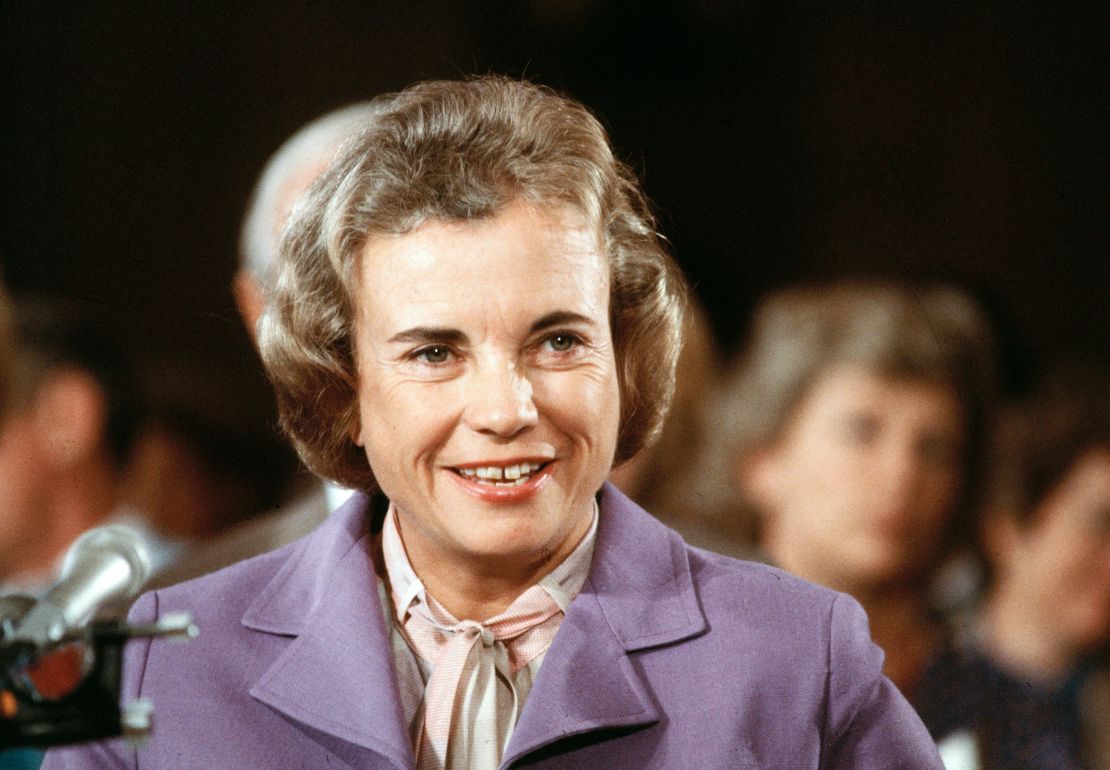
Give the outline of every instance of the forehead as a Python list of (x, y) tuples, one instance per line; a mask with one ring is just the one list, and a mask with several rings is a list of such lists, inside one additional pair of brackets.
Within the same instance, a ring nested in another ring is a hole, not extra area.
[(1104, 506), (1110, 507), (1110, 447), (1094, 447), (1088, 449), (1075, 459), (1066, 472), (1058, 487), (1065, 488), (1076, 498), (1086, 498), (1092, 500), (1101, 500)]
[(885, 375), (856, 365), (837, 365), (819, 374), (808, 393), (798, 406), (798, 411), (818, 412), (854, 408), (864, 408), (874, 411), (888, 412), (901, 418), (943, 422), (945, 427), (958, 426), (959, 418), (958, 405), (953, 391), (944, 385), (926, 380)]
[(1075, 459), (1065, 472), (1034, 506), (1035, 511), (1034, 526), (1049, 528), (1058, 533), (1075, 533), (1077, 525), (1083, 528), (1082, 536), (1091, 542), (1091, 529), (1110, 534), (1110, 447), (1096, 447), (1088, 449)]
[(572, 209), (515, 202), (489, 218), (460, 222), (432, 220), (403, 235), (376, 237), (367, 243), (361, 255), (356, 297), (362, 319), (392, 326), (410, 324), (453, 324), (458, 316), (478, 314), (503, 319), (564, 309), (590, 316), (605, 317), (608, 309), (609, 267), (595, 232)]

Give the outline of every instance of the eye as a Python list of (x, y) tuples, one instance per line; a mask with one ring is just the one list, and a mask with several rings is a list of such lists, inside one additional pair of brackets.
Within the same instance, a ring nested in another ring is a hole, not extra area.
[(442, 345), (431, 345), (415, 351), (412, 355), (412, 358), (418, 361), (429, 364), (440, 364), (447, 363), (453, 355), (452, 351), (448, 346)]
[(547, 343), (554, 352), (566, 352), (570, 350), (580, 341), (575, 335), (560, 332), (552, 335), (547, 338)]
[(844, 437), (853, 444), (864, 445), (872, 443), (877, 437), (880, 431), (880, 421), (872, 415), (864, 413), (849, 414), (844, 421)]

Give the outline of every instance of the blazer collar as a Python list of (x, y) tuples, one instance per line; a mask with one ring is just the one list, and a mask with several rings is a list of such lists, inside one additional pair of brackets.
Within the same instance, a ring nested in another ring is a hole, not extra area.
[(370, 552), (369, 504), (363, 495), (354, 495), (303, 542), (244, 614), (242, 624), (256, 631), (296, 637), (250, 690), (251, 696), (311, 729), (319, 740), (357, 766), (370, 764), (346, 743), (376, 752), (398, 767), (412, 767), (415, 761), (404, 722), (393, 663), (389, 631), (384, 618)]
[[(698, 599), (682, 538), (648, 515), (608, 483), (601, 489), (598, 533), (590, 575), (572, 604), (545, 659), (503, 760), (503, 765), (565, 737), (602, 729), (636, 729), (659, 721), (650, 691), (628, 659), (628, 653), (680, 642), (704, 632), (707, 627)], [(390, 641), (370, 556), (370, 516), (366, 497), (355, 495), (299, 546), (243, 616), (244, 625), (257, 631), (297, 637), (250, 691), (254, 697), (311, 728), (384, 755), (398, 766), (411, 767), (414, 762), (399, 700)]]
[(603, 511), (587, 593), (596, 598), (614, 635), (628, 652), (672, 643), (693, 637), (706, 629), (707, 623), (701, 610), (689, 565), (686, 545), (678, 535), (645, 512), (613, 486), (607, 482), (600, 492), (600, 503)]
[(685, 547), (680, 537), (640, 509), (614, 487), (606, 483), (600, 494), (601, 512), (592, 568), (587, 582), (570, 607), (544, 662), (504, 757), (503, 766), (561, 739), (601, 729), (632, 730), (656, 723), (660, 719), (647, 685), (628, 658), (628, 653), (680, 642), (705, 632), (707, 624), (697, 598)]

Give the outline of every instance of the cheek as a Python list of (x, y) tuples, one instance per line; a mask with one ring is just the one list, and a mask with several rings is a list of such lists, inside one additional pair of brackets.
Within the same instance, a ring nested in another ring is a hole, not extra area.
[(1054, 559), (1050, 554), (1041, 555), (1039, 577), (1030, 589), (1040, 592), (1042, 602), (1059, 620), (1062, 632), (1070, 634), (1077, 645), (1086, 646), (1105, 642), (1110, 621), (1110, 556), (1105, 549), (1075, 544), (1069, 549), (1059, 549)]
[(819, 520), (831, 524), (843, 518), (842, 514), (857, 508), (857, 493), (851, 488), (853, 476), (841, 472), (831, 464), (821, 462), (820, 458), (808, 453), (796, 452), (779, 458), (770, 503), (778, 513), (816, 533), (824, 527), (814, 525)]
[(1090, 564), (1091, 549), (1067, 536), (1057, 528), (1050, 531), (1040, 531), (1027, 534), (1020, 540), (1013, 559), (1015, 571), (1026, 592), (1047, 606), (1064, 607), (1075, 603), (1075, 597), (1084, 595), (1090, 588)]
[(1086, 533), (1071, 530), (1054, 532), (1044, 537), (1037, 547), (1039, 560), (1046, 575), (1046, 582), (1050, 581), (1059, 584), (1065, 594), (1074, 590), (1080, 592), (1094, 588), (1100, 576), (1106, 574), (1104, 560), (1107, 554), (1106, 547), (1099, 547), (1098, 541), (1086, 536)]
[(615, 372), (607, 373), (601, 370), (592, 370), (583, 372), (549, 372), (532, 376), (533, 397), (539, 412), (568, 433), (583, 437), (593, 444), (615, 443), (620, 414), (620, 395)]
[(938, 468), (927, 472), (921, 495), (918, 497), (920, 507), (923, 511), (924, 516), (934, 521), (942, 520), (951, 514), (960, 492), (962, 485), (962, 476), (956, 469)]
[(406, 387), (386, 388), (363, 387), (360, 392), (360, 409), (359, 432), (360, 440), (373, 467), (404, 465), (408, 460), (425, 455), (435, 447), (449, 429), (449, 422), (446, 417), (450, 412), (451, 397), (442, 386), (410, 384)]
[(859, 493), (860, 480), (867, 477), (859, 468), (860, 462), (854, 453), (835, 447), (829, 447), (814, 441), (806, 444), (787, 461), (795, 464), (796, 471), (791, 476), (795, 493), (812, 501), (826, 500), (831, 503), (846, 498), (854, 500)]

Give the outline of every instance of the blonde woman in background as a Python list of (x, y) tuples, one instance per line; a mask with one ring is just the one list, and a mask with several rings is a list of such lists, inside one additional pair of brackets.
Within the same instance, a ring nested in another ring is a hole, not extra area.
[(993, 386), (991, 334), (982, 313), (966, 295), (951, 288), (851, 282), (790, 289), (771, 295), (757, 307), (748, 348), (727, 375), (714, 417), (719, 434), (718, 450), (728, 467), (717, 474), (727, 482), (719, 491), (719, 515), (746, 516), (767, 559), (790, 572), (853, 595), (867, 610), (874, 640), (886, 651), (885, 672), (912, 701), (922, 672), (945, 636), (929, 604), (929, 585), (944, 557), (961, 540), (980, 488), (982, 447)]

